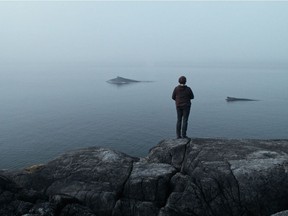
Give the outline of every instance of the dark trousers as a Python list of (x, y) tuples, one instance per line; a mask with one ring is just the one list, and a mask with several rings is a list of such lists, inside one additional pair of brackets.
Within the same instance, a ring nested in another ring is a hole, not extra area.
[(188, 123), (188, 121), (190, 110), (190, 106), (187, 106), (183, 107), (176, 107), (177, 113), (177, 118), (176, 131), (177, 137), (181, 137), (182, 134), (182, 137), (185, 137), (186, 135)]

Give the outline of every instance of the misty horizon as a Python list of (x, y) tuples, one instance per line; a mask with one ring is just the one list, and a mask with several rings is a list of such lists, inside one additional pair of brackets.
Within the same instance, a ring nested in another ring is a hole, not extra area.
[(205, 67), (220, 67), (224, 68), (228, 67), (245, 68), (288, 68), (288, 62), (284, 61), (242, 61), (208, 61), (210, 62), (200, 61), (196, 62), (190, 61), (180, 61), (164, 60), (162, 61), (149, 62), (141, 61), (104, 61), (100, 62), (94, 61), (54, 61), (32, 62), (34, 61), (28, 62), (29, 61), (23, 62), (2, 62), (1, 64), (4, 68), (4, 66), (8, 66), (20, 64), (21, 66), (30, 65), (40, 66), (41, 65), (51, 65), (49, 66), (56, 65), (54, 66), (61, 65), (71, 66), (76, 65), (80, 66), (82, 65), (98, 67), (186, 67), (195, 68), (200, 67), (198, 68)]
[(0, 64), (23, 63), (72, 63), (91, 62), (101, 65), (138, 65), (158, 65), (167, 62), (171, 65), (187, 65), (237, 63), (260, 63), (285, 64), (288, 60), (288, 2), (272, 2), (267, 1), (255, 2), (246, 1), (242, 2), (223, 1), (201, 2), (194, 1), (182, 2), (99, 2), (95, 1), (85, 2), (52, 2), (47, 1), (31, 2), (0, 2), (1, 49), (0, 58)]

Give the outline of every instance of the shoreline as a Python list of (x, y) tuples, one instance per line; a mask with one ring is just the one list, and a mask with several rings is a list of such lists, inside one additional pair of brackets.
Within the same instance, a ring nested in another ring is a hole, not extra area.
[[(141, 213), (145, 215), (173, 215), (177, 214), (200, 215), (241, 215), (245, 214), (254, 215), (270, 215), (287, 209), (288, 191), (288, 140), (284, 139), (263, 140), (251, 139), (192, 138), (192, 139), (164, 139), (151, 149), (146, 157), (140, 158), (131, 156), (108, 148), (94, 147), (70, 151), (63, 154), (44, 165), (35, 165), (23, 170), (0, 172), (0, 184), (2, 193), (14, 194), (13, 199), (6, 199), (4, 208), (0, 202), (0, 213), (10, 214), (9, 210), (3, 212), (7, 206), (15, 212), (29, 214), (36, 213), (44, 209), (54, 215), (56, 211), (64, 215), (70, 215), (66, 212), (79, 212), (74, 215), (136, 215)], [(22, 203), (21, 209), (15, 207), (15, 203)]]

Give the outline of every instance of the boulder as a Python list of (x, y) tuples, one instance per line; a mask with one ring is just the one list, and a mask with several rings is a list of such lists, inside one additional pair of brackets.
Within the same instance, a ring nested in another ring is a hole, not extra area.
[(172, 176), (176, 173), (176, 169), (172, 166), (168, 164), (160, 163), (156, 163), (138, 162), (134, 164), (132, 172), (125, 185), (122, 197), (117, 203), (113, 215), (133, 216), (134, 215), (156, 215), (160, 208), (165, 205), (167, 199), (170, 192), (170, 180)]
[(287, 214), (288, 204), (288, 140), (210, 139), (167, 139), (162, 141), (150, 150), (146, 158), (133, 157), (120, 152), (105, 148), (95, 147), (69, 152), (44, 165), (34, 166), (20, 171), (0, 172), (0, 215), (23, 215), (28, 216), (42, 215), (81, 216), (105, 215), (122, 216), (136, 215), (163, 216), (190, 215), (205, 216), (256, 215), (267, 216), (272, 214), (281, 215)]
[[(269, 215), (282, 209), (288, 209), (288, 145), (287, 140), (239, 140), (217, 139), (194, 139), (187, 144), (183, 161), (180, 172), (173, 176), (171, 183), (173, 189), (165, 207), (161, 209), (162, 215), (238, 215)], [(167, 158), (173, 154), (178, 145), (171, 147), (171, 140), (168, 140), (166, 146), (164, 141), (148, 155), (148, 161), (168, 162)], [(169, 163), (173, 165), (173, 159)]]
[[(14, 174), (14, 180), (22, 187), (40, 191), (50, 197), (60, 194), (73, 197), (79, 201), (79, 203), (83, 203), (95, 213), (101, 215), (110, 215), (118, 198), (122, 192), (124, 184), (127, 180), (132, 170), (133, 163), (139, 160), (138, 158), (132, 157), (117, 151), (104, 148), (96, 147), (69, 152), (43, 166), (37, 169), (27, 169), (22, 172)], [(71, 205), (71, 201), (66, 203)]]
[(27, 213), (28, 213), (33, 206), (35, 201), (38, 200), (45, 200), (46, 196), (35, 191), (31, 190), (27, 190), (18, 186), (15, 182), (4, 173), (0, 171), (0, 215), (5, 215), (9, 216), (16, 215), (23, 215)]

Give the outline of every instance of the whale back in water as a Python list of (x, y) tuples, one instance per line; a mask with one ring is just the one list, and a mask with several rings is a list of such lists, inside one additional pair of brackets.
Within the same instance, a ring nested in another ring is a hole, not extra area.
[(117, 85), (126, 84), (140, 82), (140, 81), (129, 79), (117, 76), (116, 78), (108, 80), (107, 82), (113, 84), (119, 84)]
[(259, 101), (254, 99), (241, 98), (231, 97), (227, 97), (226, 100), (227, 102), (240, 101)]
[(129, 79), (123, 77), (117, 76), (116, 78), (108, 80), (107, 82), (113, 84), (119, 85), (126, 84), (136, 83), (143, 82), (154, 82), (152, 81), (141, 81), (137, 80)]

